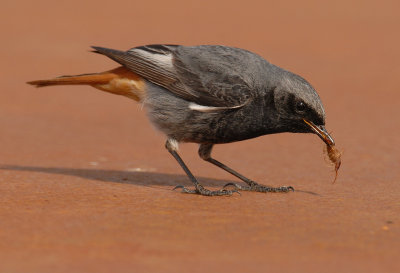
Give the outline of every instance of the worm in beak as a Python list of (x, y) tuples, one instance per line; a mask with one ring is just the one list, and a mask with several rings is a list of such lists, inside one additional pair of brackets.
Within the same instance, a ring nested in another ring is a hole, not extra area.
[(328, 156), (330, 160), (335, 166), (335, 177), (333, 183), (335, 183), (341, 163), (341, 152), (335, 147), (335, 143), (333, 139), (327, 131), (323, 125), (316, 125), (312, 122), (305, 119), (302, 120), (311, 128), (313, 132), (319, 136), (326, 144), (326, 149)]

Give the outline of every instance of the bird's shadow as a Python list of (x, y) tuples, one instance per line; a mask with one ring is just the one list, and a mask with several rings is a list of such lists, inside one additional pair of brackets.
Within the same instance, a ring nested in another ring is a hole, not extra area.
[[(138, 171), (109, 170), (101, 169), (88, 169), (53, 167), (27, 166), (12, 165), (0, 165), (0, 170), (8, 170), (32, 172), (38, 172), (52, 174), (57, 174), (73, 176), (93, 180), (116, 183), (129, 184), (144, 186), (169, 186), (173, 187), (177, 185), (191, 185), (191, 184), (186, 175), (169, 174), (152, 172)], [(212, 179), (213, 178), (198, 177), (204, 185), (211, 186), (221, 186), (232, 181)]]
[[(8, 170), (32, 172), (38, 172), (52, 174), (57, 174), (74, 176), (87, 179), (105, 182), (139, 185), (148, 187), (161, 186), (168, 186), (172, 188), (178, 185), (190, 186), (191, 184), (187, 176), (185, 175), (169, 174), (152, 172), (132, 171), (115, 170), (93, 169), (64, 168), (60, 167), (48, 167), (30, 166), (8, 165), (0, 165), (0, 170)], [(236, 181), (226, 180), (221, 180), (203, 177), (198, 177), (198, 178), (204, 186), (219, 187), (231, 182), (236, 184)], [(310, 191), (296, 190), (298, 192), (319, 196), (319, 194)]]

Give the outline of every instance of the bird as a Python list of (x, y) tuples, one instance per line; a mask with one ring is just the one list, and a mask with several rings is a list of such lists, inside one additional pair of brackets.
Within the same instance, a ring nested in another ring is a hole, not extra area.
[[(287, 132), (296, 133), (312, 133), (317, 135), (329, 146), (334, 145), (334, 141), (325, 128), (326, 115), (321, 99), (310, 83), (300, 76), (271, 63), (256, 53), (240, 48), (218, 45), (206, 45), (188, 46), (168, 44), (153, 44), (131, 48), (126, 51), (94, 46), (93, 52), (106, 56), (118, 63), (118, 67), (104, 72), (57, 77), (47, 80), (35, 80), (27, 83), (39, 87), (61, 85), (88, 85), (109, 93), (125, 96), (142, 104), (151, 123), (166, 136), (165, 147), (180, 165), (193, 184), (194, 189), (179, 185), (173, 189), (180, 189), (184, 193), (208, 196), (229, 196), (241, 190), (260, 192), (286, 192), (295, 191), (292, 186), (273, 187), (260, 184), (248, 178), (222, 163), (211, 156), (214, 145), (245, 140), (265, 135)], [(219, 190), (210, 190), (204, 187), (193, 174), (178, 153), (180, 143), (199, 143), (198, 153), (200, 158), (224, 170), (243, 181), (245, 185), (230, 182)]]

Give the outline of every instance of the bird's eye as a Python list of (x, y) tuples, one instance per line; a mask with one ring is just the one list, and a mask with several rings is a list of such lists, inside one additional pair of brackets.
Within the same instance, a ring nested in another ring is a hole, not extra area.
[(298, 101), (296, 104), (296, 111), (299, 112), (304, 112), (306, 109), (307, 108), (304, 102), (302, 101)]

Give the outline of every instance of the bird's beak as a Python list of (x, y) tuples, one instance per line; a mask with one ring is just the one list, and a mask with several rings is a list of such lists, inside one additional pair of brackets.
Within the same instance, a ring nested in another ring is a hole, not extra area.
[(324, 126), (322, 125), (316, 125), (312, 122), (305, 119), (303, 119), (304, 122), (309, 126), (310, 126), (313, 131), (328, 145), (331, 146), (335, 145), (335, 143), (333, 139), (326, 130)]

